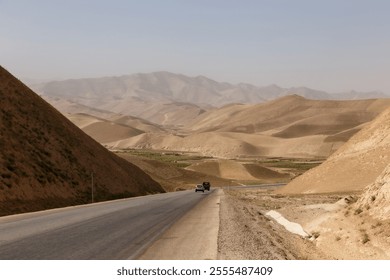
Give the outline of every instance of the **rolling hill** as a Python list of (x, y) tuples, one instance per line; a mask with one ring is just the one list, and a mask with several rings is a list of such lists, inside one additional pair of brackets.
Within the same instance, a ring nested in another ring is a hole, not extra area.
[(157, 125), (138, 118), (114, 114), (109, 117), (110, 118), (105, 119), (86, 114), (68, 114), (67, 117), (87, 134), (100, 143), (104, 143), (126, 139), (148, 132), (153, 133), (164, 133), (166, 130)]
[(389, 164), (390, 158), (390, 107), (374, 120), (365, 126), (362, 130), (357, 133), (335, 153), (319, 166), (310, 170), (301, 176), (297, 178), (279, 191), (283, 193), (317, 193), (336, 192), (361, 191), (368, 185), (373, 183)]
[(235, 132), (250, 133), (261, 133), (274, 136), (281, 138), (292, 138), (301, 137), (307, 135), (332, 135), (339, 132), (354, 128), (366, 122), (371, 120), (390, 105), (390, 99), (377, 99), (359, 100), (339, 101), (317, 100), (307, 99), (297, 95), (290, 95), (266, 103), (251, 105), (232, 105), (223, 107), (219, 109), (210, 111), (203, 114), (194, 120), (191, 129), (198, 132), (207, 131)]
[[(127, 138), (120, 137), (110, 142), (108, 141), (101, 143), (113, 149), (130, 148), (186, 151), (197, 152), (203, 155), (224, 158), (246, 157), (251, 156), (286, 157), (319, 158), (327, 158), (353, 135), (384, 110), (390, 106), (390, 99), (380, 99), (344, 101), (310, 100), (294, 95), (260, 104), (251, 105), (233, 104), (209, 111), (192, 120), (192, 124), (187, 126), (184, 130), (168, 131), (164, 132), (158, 131), (141, 133)], [(111, 134), (116, 135), (115, 126), (112, 126)]]
[(164, 192), (163, 188), (140, 169), (111, 153), (90, 137), (83, 132), (35, 93), (0, 66), (0, 147), (0, 215), (11, 214), (91, 202), (91, 178), (93, 173), (96, 201)]

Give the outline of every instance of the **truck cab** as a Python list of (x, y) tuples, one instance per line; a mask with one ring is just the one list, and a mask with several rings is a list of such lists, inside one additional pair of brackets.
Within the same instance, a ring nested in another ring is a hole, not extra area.
[(210, 190), (210, 186), (211, 188), (210, 182), (203, 182), (202, 184), (205, 190), (211, 191)]

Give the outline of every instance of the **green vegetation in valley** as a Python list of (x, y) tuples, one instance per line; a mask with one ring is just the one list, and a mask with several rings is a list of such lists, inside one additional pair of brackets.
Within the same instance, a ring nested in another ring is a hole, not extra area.
[(290, 158), (273, 158), (269, 159), (264, 159), (258, 160), (258, 163), (262, 164), (263, 166), (277, 168), (282, 168), (300, 171), (304, 172), (321, 164), (324, 160), (325, 159), (313, 160), (294, 159)]
[(206, 159), (210, 159), (212, 157), (207, 157), (194, 154), (180, 152), (170, 151), (163, 151), (147, 150), (129, 149), (126, 149), (116, 152), (121, 153), (127, 153), (132, 155), (146, 158), (172, 164), (180, 168), (184, 168), (189, 166), (195, 162), (201, 161)]

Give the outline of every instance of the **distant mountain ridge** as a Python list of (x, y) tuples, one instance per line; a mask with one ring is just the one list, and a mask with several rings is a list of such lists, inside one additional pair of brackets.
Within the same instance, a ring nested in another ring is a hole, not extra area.
[(325, 100), (332, 99), (336, 100), (349, 99), (390, 98), (390, 96), (378, 91), (366, 92), (359, 92), (353, 91), (341, 93), (329, 93), (304, 87), (283, 88), (276, 85), (261, 87), (255, 86), (250, 84), (242, 83), (235, 85), (224, 82), (218, 82), (204, 76), (190, 77), (180, 74), (175, 74), (168, 72), (153, 72), (111, 77), (79, 79), (75, 79), (60, 81), (55, 81), (33, 85), (30, 86), (40, 94), (53, 97), (59, 97), (72, 100), (84, 105), (100, 108), (98, 105), (109, 99), (113, 103), (135, 98), (146, 101), (181, 102), (218, 107), (231, 103), (260, 103), (282, 97), (287, 95), (296, 94), (309, 99), (316, 99)]

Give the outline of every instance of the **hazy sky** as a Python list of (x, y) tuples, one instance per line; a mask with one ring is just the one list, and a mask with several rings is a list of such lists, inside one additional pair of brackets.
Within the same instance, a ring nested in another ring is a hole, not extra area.
[(0, 0), (0, 64), (20, 78), (47, 79), (58, 79), (122, 75), (140, 72), (167, 71), (193, 76), (204, 75), (216, 80), (234, 83), (245, 82), (260, 85), (278, 84), (283, 87), (304, 86), (334, 92), (354, 89), (359, 91), (380, 90), (390, 94), (390, 1), (384, 0), (317, 0), (231, 0), (155, 0), (129, 1), (46, 0)]

